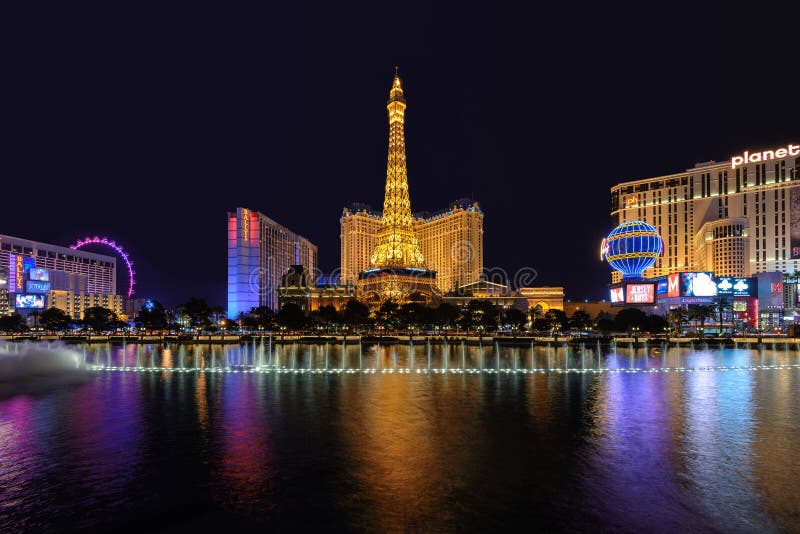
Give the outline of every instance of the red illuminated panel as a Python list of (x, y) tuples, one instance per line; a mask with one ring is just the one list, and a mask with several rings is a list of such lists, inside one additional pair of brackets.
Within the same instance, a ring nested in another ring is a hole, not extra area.
[(674, 273), (668, 275), (667, 279), (668, 283), (667, 297), (671, 298), (680, 296), (680, 273)]
[(628, 284), (626, 290), (626, 303), (633, 304), (654, 304), (654, 284)]

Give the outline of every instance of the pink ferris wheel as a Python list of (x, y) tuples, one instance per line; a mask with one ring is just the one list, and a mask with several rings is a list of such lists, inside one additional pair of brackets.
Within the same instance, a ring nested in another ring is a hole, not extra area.
[(134, 287), (135, 283), (133, 265), (129, 258), (128, 254), (124, 251), (122, 247), (113, 241), (105, 237), (87, 237), (82, 240), (78, 240), (75, 244), (71, 245), (70, 248), (76, 250), (88, 245), (101, 245), (106, 246), (114, 250), (124, 261), (127, 267), (129, 278), (129, 285), (127, 293), (127, 297), (130, 298), (134, 293)]

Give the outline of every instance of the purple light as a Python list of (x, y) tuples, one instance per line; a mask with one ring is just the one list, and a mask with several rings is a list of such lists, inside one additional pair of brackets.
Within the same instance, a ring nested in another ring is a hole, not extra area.
[(94, 236), (96, 237), (87, 237), (82, 240), (78, 240), (76, 244), (70, 246), (71, 249), (76, 250), (81, 248), (87, 245), (98, 244), (110, 247), (112, 249), (123, 258), (127, 266), (129, 273), (129, 286), (127, 295), (129, 299), (133, 295), (135, 282), (134, 276), (135, 272), (132, 264), (127, 253), (118, 245), (115, 242), (104, 237)]

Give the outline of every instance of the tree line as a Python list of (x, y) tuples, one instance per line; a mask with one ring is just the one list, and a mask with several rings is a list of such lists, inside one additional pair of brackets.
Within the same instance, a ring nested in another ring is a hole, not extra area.
[[(691, 305), (686, 309), (671, 310), (666, 317), (648, 314), (636, 308), (623, 308), (615, 316), (602, 312), (593, 317), (581, 309), (568, 316), (563, 310), (533, 308), (527, 313), (515, 308), (504, 309), (484, 300), (473, 300), (462, 308), (445, 303), (433, 308), (416, 303), (400, 304), (387, 300), (375, 311), (356, 300), (349, 300), (340, 311), (328, 304), (307, 314), (296, 304), (286, 304), (277, 313), (265, 306), (254, 308), (240, 315), (236, 321), (227, 320), (223, 306), (211, 306), (204, 299), (192, 297), (171, 311), (157, 301), (152, 301), (133, 318), (134, 326), (152, 331), (178, 330), (184, 327), (192, 327), (208, 331), (223, 329), (332, 331), (344, 328), (363, 329), (406, 330), (455, 329), (492, 332), (502, 330), (517, 332), (593, 331), (602, 333), (639, 331), (657, 334), (669, 332), (676, 336), (690, 326), (701, 332), (709, 319), (716, 318), (721, 322), (726, 310), (711, 306)], [(61, 310), (55, 308), (34, 312), (31, 323), (50, 331), (82, 330), (105, 331), (128, 327), (129, 323), (122, 322), (112, 310), (99, 307), (85, 309), (84, 319), (74, 320)], [(0, 331), (24, 331), (28, 329), (25, 318), (17, 314), (0, 317)]]
[(285, 304), (277, 314), (267, 307), (256, 308), (240, 315), (238, 323), (245, 330), (271, 330), (282, 328), (293, 330), (337, 330), (342, 328), (399, 330), (418, 329), (422, 330), (443, 329), (480, 330), (490, 332), (500, 330), (546, 332), (576, 330), (610, 332), (626, 332), (635, 328), (653, 333), (662, 333), (667, 326), (666, 319), (657, 315), (649, 315), (637, 309), (624, 309), (614, 316), (602, 312), (593, 318), (583, 310), (578, 310), (568, 317), (563, 310), (551, 309), (546, 312), (537, 307), (526, 313), (516, 308), (505, 309), (483, 300), (472, 300), (463, 308), (444, 303), (435, 308), (416, 303), (399, 304), (391, 301), (384, 302), (377, 310), (372, 311), (364, 304), (356, 300), (349, 300), (340, 311), (331, 305), (325, 305), (307, 314), (296, 304)]
[(129, 327), (128, 323), (121, 321), (114, 311), (103, 307), (91, 307), (84, 310), (84, 319), (73, 319), (62, 310), (57, 308), (50, 308), (42, 311), (34, 310), (28, 316), (32, 325), (28, 325), (26, 318), (17, 313), (0, 317), (0, 331), (7, 332), (27, 332), (31, 327), (35, 328), (40, 327), (49, 331), (84, 330), (105, 331)]

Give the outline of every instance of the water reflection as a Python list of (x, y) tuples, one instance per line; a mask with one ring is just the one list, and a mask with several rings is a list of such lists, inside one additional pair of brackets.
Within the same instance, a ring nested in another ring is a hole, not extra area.
[(278, 371), (317, 372), (521, 372), (662, 372), (733, 368), (769, 367), (774, 366), (800, 368), (800, 352), (784, 349), (706, 349), (696, 350), (682, 346), (655, 345), (648, 347), (616, 347), (606, 348), (589, 344), (577, 346), (562, 344), (522, 347), (506, 347), (495, 344), (481, 345), (416, 343), (412, 345), (345, 344), (269, 344), (259, 345), (179, 345), (175, 346), (137, 345), (122, 346), (104, 345), (83, 347), (90, 368), (113, 370), (153, 370), (176, 371), (201, 370), (228, 372)]
[[(532, 530), (589, 530), (601, 524), (610, 529), (632, 531), (720, 531), (797, 530), (800, 505), (794, 495), (800, 473), (794, 449), (800, 438), (800, 406), (794, 393), (800, 385), (800, 368), (758, 368), (762, 365), (797, 365), (799, 353), (789, 350), (701, 349), (652, 346), (648, 349), (550, 346), (518, 347), (443, 345), (265, 345), (87, 346), (87, 360), (117, 371), (95, 371), (88, 382), (43, 393), (0, 400), (0, 524), (9, 531), (75, 528), (227, 528), (265, 526), (298, 531), (321, 526), (329, 530), (493, 530), (515, 525)], [(246, 372), (251, 368), (329, 370), (325, 373)], [(560, 373), (564, 369), (638, 369), (644, 372)], [(380, 372), (332, 374), (335, 370), (359, 368)], [(503, 370), (499, 373), (458, 373), (463, 369)]]
[(219, 500), (224, 505), (248, 516), (256, 516), (259, 510), (268, 509), (268, 490), (272, 474), (269, 460), (271, 452), (269, 437), (269, 422), (264, 419), (264, 406), (260, 389), (260, 384), (251, 377), (235, 376), (222, 389), (219, 405), (218, 428), (211, 429), (219, 434), (216, 437), (221, 448), (220, 454), (214, 456), (217, 468), (214, 498)]

